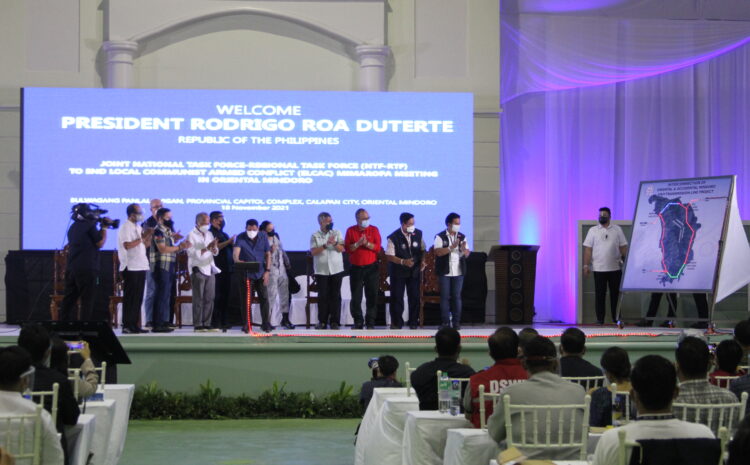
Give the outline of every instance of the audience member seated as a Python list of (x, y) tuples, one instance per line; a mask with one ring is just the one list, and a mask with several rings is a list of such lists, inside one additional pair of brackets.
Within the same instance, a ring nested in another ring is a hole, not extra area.
[(383, 355), (371, 364), (370, 368), (375, 370), (373, 379), (362, 384), (360, 395), (360, 403), (364, 409), (366, 409), (372, 397), (374, 388), (385, 387), (402, 387), (401, 383), (397, 381), (397, 372), (399, 364), (395, 357), (388, 355)]
[[(488, 338), (489, 354), (495, 362), (493, 366), (471, 376), (468, 387), (464, 393), (463, 404), (466, 418), (471, 421), (476, 428), (480, 427), (479, 387), (484, 386), (486, 393), (500, 394), (509, 386), (526, 380), (528, 376), (518, 357), (519, 337), (512, 329), (504, 327), (498, 329)], [(493, 408), (493, 402), (488, 400), (485, 407), (487, 416), (491, 415)]]
[[(626, 442), (653, 440), (663, 441), (661, 451), (671, 453), (684, 452), (680, 457), (691, 458), (696, 461), (666, 461), (662, 463), (701, 464), (718, 463), (718, 454), (714, 460), (706, 461), (705, 453), (711, 450), (707, 445), (706, 440), (713, 440), (714, 436), (710, 429), (702, 424), (686, 422), (675, 418), (672, 413), (672, 404), (677, 394), (675, 367), (668, 359), (657, 355), (647, 355), (638, 360), (632, 369), (631, 378), (632, 387), (631, 398), (636, 405), (638, 413), (638, 421), (631, 422), (619, 428), (609, 430), (604, 433), (598, 443), (594, 455), (593, 465), (618, 465), (618, 430), (626, 431)], [(629, 448), (628, 455), (633, 450)]]
[(458, 331), (452, 328), (442, 328), (435, 335), (435, 351), (439, 354), (437, 358), (418, 367), (411, 375), (411, 383), (418, 397), (420, 410), (438, 410), (437, 381), (436, 372), (440, 370), (451, 378), (468, 378), (476, 372), (470, 366), (457, 362), (461, 349), (461, 337)]
[(523, 356), (523, 349), (527, 343), (537, 336), (540, 336), (537, 330), (530, 327), (523, 328), (518, 334), (519, 338), (518, 356), (519, 358)]
[(738, 425), (738, 428), (735, 432), (731, 441), (728, 446), (728, 452), (729, 456), (726, 465), (747, 465), (750, 461), (750, 416), (745, 416), (744, 420)]
[[(18, 345), (28, 351), (31, 356), (35, 372), (34, 381), (32, 391), (51, 391), (54, 383), (58, 383), (59, 387), (57, 422), (56, 428), (61, 435), (61, 442), (66, 458), (66, 464), (68, 459), (67, 452), (67, 444), (65, 435), (64, 426), (72, 426), (76, 425), (80, 411), (71, 386), (66, 375), (62, 374), (58, 370), (50, 368), (51, 346), (51, 339), (47, 330), (39, 325), (26, 325), (21, 329), (18, 339)], [(51, 412), (51, 397), (47, 397), (49, 401), (45, 400), (45, 409)]]
[(585, 334), (578, 328), (568, 328), (563, 333), (560, 339), (560, 373), (562, 377), (587, 377), (602, 376), (602, 371), (597, 367), (582, 358), (586, 351), (585, 345), (586, 339)]
[(748, 354), (750, 351), (750, 319), (749, 319), (739, 321), (735, 326), (734, 331), (734, 339), (742, 348), (744, 353), (743, 358), (740, 365), (744, 366), (748, 366)]
[(676, 367), (679, 380), (679, 393), (674, 403), (709, 404), (736, 403), (739, 398), (726, 389), (711, 385), (708, 381), (708, 373), (711, 363), (710, 353), (707, 344), (702, 340), (696, 337), (688, 336), (681, 340), (676, 350)]
[[(612, 397), (611, 384), (616, 384), (616, 390), (622, 392), (630, 392), (631, 388), (630, 377), (631, 366), (628, 354), (625, 350), (619, 347), (610, 347), (603, 353), (600, 361), (604, 375), (607, 381), (607, 385), (596, 389), (591, 393), (590, 417), (589, 426), (602, 427), (612, 425)], [(633, 411), (631, 411), (631, 418), (635, 416)], [(634, 410), (633, 406), (630, 410)]]
[[(11, 346), (0, 349), (0, 415), (21, 415), (34, 414), (37, 406), (34, 402), (23, 397), (22, 393), (31, 388), (29, 379), (34, 377), (35, 371), (32, 365), (31, 357), (27, 351), (17, 346)], [(62, 465), (64, 461), (63, 451), (57, 435), (57, 431), (49, 413), (42, 410), (41, 465)], [(6, 444), (6, 436), (10, 434), (17, 438), (18, 431), (11, 432), (2, 430), (4, 424), (0, 421), (0, 444)], [(33, 431), (30, 425), (25, 435), (26, 441), (25, 450), (33, 450), (32, 442)]]
[(729, 339), (721, 342), (716, 349), (716, 359), (717, 369), (709, 375), (709, 380), (713, 385), (717, 385), (724, 388), (728, 387), (728, 383), (719, 385), (716, 379), (717, 376), (725, 377), (736, 376), (740, 376), (745, 374), (745, 370), (739, 370), (738, 367), (743, 355), (742, 347), (734, 340)]
[[(90, 349), (87, 342), (84, 342), (84, 346), (80, 353), (80, 358), (84, 359), (80, 366), (80, 377), (75, 381), (78, 387), (78, 401), (91, 397), (96, 392), (99, 381), (99, 377), (91, 358)], [(66, 376), (68, 376), (69, 361), (68, 346), (63, 340), (57, 337), (52, 337), (52, 344), (50, 366)]]
[[(538, 335), (524, 347), (525, 354), (522, 360), (522, 365), (529, 374), (529, 379), (522, 383), (511, 385), (504, 391), (504, 395), (509, 395), (512, 405), (552, 405), (583, 404), (585, 395), (583, 387), (578, 384), (565, 380), (557, 374), (558, 368), (555, 345), (547, 338)], [(579, 458), (580, 448), (575, 448), (555, 449), (521, 450), (528, 459), (541, 459), (574, 460)], [(503, 403), (500, 402), (488, 420), (488, 431), (491, 437), (499, 443), (506, 439), (506, 429)], [(558, 435), (558, 418), (552, 417), (550, 435), (555, 439)], [(516, 415), (511, 417), (512, 426), (516, 431), (521, 427), (520, 416)], [(532, 427), (531, 422), (527, 422), (527, 429)], [(575, 433), (575, 437), (580, 437), (581, 431)], [(583, 422), (581, 417), (579, 424)]]

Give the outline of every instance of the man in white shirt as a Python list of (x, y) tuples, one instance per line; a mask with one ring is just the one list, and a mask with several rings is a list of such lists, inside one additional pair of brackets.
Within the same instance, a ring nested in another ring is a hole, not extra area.
[[(27, 351), (17, 346), (11, 346), (0, 349), (0, 419), (6, 415), (22, 415), (35, 414), (37, 406), (33, 401), (23, 398), (21, 394), (31, 387), (30, 378), (34, 372), (31, 362), (31, 357)], [(41, 465), (61, 465), (65, 462), (63, 452), (56, 428), (52, 421), (51, 416), (46, 410), (41, 410), (42, 423), (41, 454)], [(9, 431), (4, 429), (6, 423), (0, 420), (0, 444), (6, 444), (7, 435), (11, 435), (11, 453), (18, 451), (14, 446), (18, 446), (19, 432), (16, 428)], [(32, 424), (27, 425), (25, 436), (24, 452), (33, 450), (33, 442), (34, 438)], [(32, 461), (16, 461), (16, 465), (21, 465)]]
[(143, 211), (139, 204), (129, 204), (126, 211), (128, 217), (121, 227), (118, 233), (118, 249), (119, 269), (123, 277), (123, 300), (122, 321), (124, 334), (133, 334), (149, 332), (141, 328), (138, 321), (144, 292), (144, 288), (149, 268), (148, 258), (146, 254), (146, 244), (151, 244), (151, 229), (144, 233), (143, 229), (138, 223), (143, 220)]
[(339, 230), (333, 229), (333, 220), (330, 214), (322, 211), (318, 216), (319, 229), (312, 234), (310, 241), (310, 251), (313, 258), (313, 267), (318, 289), (318, 323), (315, 329), (326, 329), (330, 323), (330, 329), (338, 330), (340, 326), (341, 302), (341, 286), (344, 269), (343, 260), (344, 240)]
[(191, 272), (192, 292), (193, 326), (195, 332), (216, 331), (211, 324), (215, 291), (215, 275), (221, 272), (214, 262), (214, 256), (218, 255), (218, 241), (209, 230), (210, 226), (209, 215), (204, 212), (196, 214), (195, 226), (188, 235), (188, 240), (192, 245), (188, 250), (188, 268)]
[[(644, 449), (644, 453), (659, 455), (649, 457), (649, 463), (672, 463), (693, 464), (718, 463), (720, 450), (713, 440), (714, 436), (710, 429), (702, 424), (686, 422), (675, 418), (672, 413), (672, 404), (679, 391), (676, 382), (676, 373), (674, 365), (662, 356), (649, 355), (643, 357), (636, 362), (631, 373), (631, 398), (636, 406), (638, 413), (637, 420), (619, 428), (606, 431), (602, 436), (595, 450), (593, 465), (618, 465), (618, 430), (625, 430), (627, 442), (644, 441), (654, 441), (656, 446)], [(633, 451), (629, 447), (628, 456)], [(628, 458), (625, 463), (631, 463)]]
[(622, 230), (618, 225), (611, 224), (611, 210), (607, 207), (601, 207), (599, 211), (599, 225), (590, 228), (583, 243), (584, 248), (583, 269), (584, 276), (588, 276), (593, 270), (595, 285), (595, 306), (598, 325), (604, 324), (607, 286), (610, 293), (610, 307), (613, 323), (617, 321), (616, 309), (619, 296), (619, 288), (622, 276), (621, 265), (622, 257), (626, 256), (628, 243)]
[(440, 292), (441, 328), (452, 326), (456, 331), (460, 329), (462, 306), (461, 296), (463, 281), (466, 271), (466, 258), (470, 254), (465, 235), (459, 232), (461, 219), (457, 213), (450, 213), (445, 219), (446, 229), (435, 236), (434, 243), (434, 249), (436, 257), (435, 268), (439, 278)]

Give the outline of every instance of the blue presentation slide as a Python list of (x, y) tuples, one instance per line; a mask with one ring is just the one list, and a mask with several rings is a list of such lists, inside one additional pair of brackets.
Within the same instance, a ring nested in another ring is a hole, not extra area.
[[(307, 250), (320, 211), (332, 213), (336, 229), (344, 230), (355, 223), (354, 212), (365, 207), (384, 238), (399, 226), (398, 216), (403, 212), (412, 212), (429, 245), (434, 234), (443, 229), (445, 216), (453, 210), (462, 216), (461, 230), (473, 241), (473, 96), (467, 93), (324, 92), (299, 91), (27, 88), (23, 90), (22, 147), (22, 248), (27, 249), (59, 249), (65, 244), (71, 206), (80, 202), (94, 203), (109, 211), (108, 216), (126, 221), (126, 205), (139, 202), (149, 216), (148, 199), (159, 198), (172, 210), (176, 229), (185, 234), (193, 227), (196, 213), (223, 210), (229, 235), (243, 232), (247, 219), (272, 220), (287, 250)], [(116, 234), (109, 234), (105, 248), (116, 249)]]
[(718, 261), (719, 245), (723, 232), (733, 181), (733, 176), (641, 182), (630, 246), (625, 268), (622, 290), (638, 291), (670, 292), (685, 291), (707, 292), (712, 291)]

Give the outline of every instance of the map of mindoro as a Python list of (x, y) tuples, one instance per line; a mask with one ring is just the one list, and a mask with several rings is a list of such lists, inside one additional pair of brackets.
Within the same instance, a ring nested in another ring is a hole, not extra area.
[(649, 203), (654, 205), (653, 211), (657, 214), (660, 220), (661, 228), (660, 242), (659, 247), (662, 254), (662, 274), (659, 278), (659, 282), (663, 285), (678, 280), (684, 273), (684, 269), (694, 256), (693, 247), (697, 233), (701, 226), (698, 221), (691, 203), (684, 204), (679, 197), (671, 199), (657, 195), (653, 195), (649, 197)]

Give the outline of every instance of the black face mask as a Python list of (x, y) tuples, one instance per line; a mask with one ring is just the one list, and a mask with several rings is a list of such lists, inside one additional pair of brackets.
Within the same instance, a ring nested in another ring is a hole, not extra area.
[(224, 228), (226, 224), (225, 220), (221, 220), (219, 226), (220, 229), (223, 229)]
[(271, 237), (275, 236), (275, 230), (270, 230), (272, 231), (267, 232), (267, 234), (270, 238)]
[(170, 229), (173, 229), (174, 224), (172, 220), (164, 220), (163, 222), (164, 226)]
[(328, 232), (332, 230), (334, 225), (333, 222), (331, 222), (325, 226), (325, 230)]
[(609, 222), (609, 218), (605, 217), (599, 217), (598, 222), (603, 225)]

